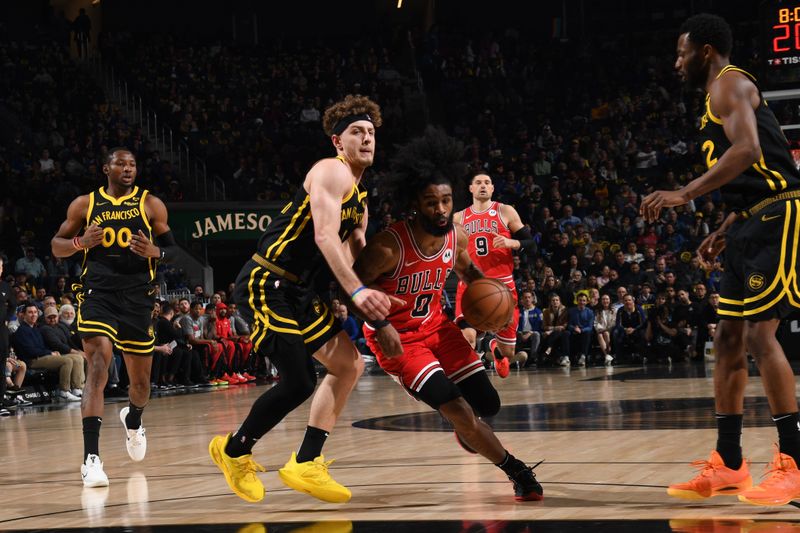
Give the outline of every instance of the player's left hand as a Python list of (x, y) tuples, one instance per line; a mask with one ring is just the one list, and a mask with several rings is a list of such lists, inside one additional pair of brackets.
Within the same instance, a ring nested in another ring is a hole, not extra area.
[(130, 248), (133, 253), (142, 257), (149, 258), (158, 258), (160, 255), (160, 249), (152, 243), (144, 233), (140, 229), (137, 234), (132, 235), (130, 243)]
[(511, 239), (507, 238), (495, 232), (490, 232), (494, 236), (492, 243), (493, 248), (500, 249), (507, 248), (511, 249), (515, 249), (515, 245), (518, 241)]
[(688, 201), (681, 190), (673, 191), (655, 191), (644, 198), (641, 203), (640, 212), (644, 217), (647, 222), (652, 222), (658, 219), (661, 209), (682, 205)]

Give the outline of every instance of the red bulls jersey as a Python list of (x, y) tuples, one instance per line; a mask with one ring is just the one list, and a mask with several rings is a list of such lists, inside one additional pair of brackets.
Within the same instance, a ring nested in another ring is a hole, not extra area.
[(506, 283), (513, 282), (513, 263), (512, 250), (507, 248), (494, 248), (492, 244), (495, 233), (510, 239), (511, 235), (510, 230), (500, 216), (500, 202), (492, 202), (487, 210), (480, 212), (474, 211), (472, 205), (463, 210), (462, 223), (467, 233), (469, 238), (467, 251), (472, 260), (476, 264), (486, 277), (495, 278)]
[(442, 248), (432, 256), (426, 256), (420, 250), (411, 233), (411, 229), (406, 222), (397, 222), (385, 230), (392, 234), (399, 244), (400, 252), (400, 259), (395, 270), (391, 275), (377, 279), (380, 289), (405, 301), (406, 305), (395, 310), (387, 318), (399, 332), (422, 329), (428, 326), (435, 327), (446, 319), (442, 310), (441, 297), (445, 281), (454, 268), (457, 245), (457, 239), (455, 227), (445, 236)]

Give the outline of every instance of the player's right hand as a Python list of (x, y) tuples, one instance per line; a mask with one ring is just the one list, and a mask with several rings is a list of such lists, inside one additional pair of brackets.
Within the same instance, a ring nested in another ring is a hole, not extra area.
[(697, 251), (702, 267), (708, 271), (713, 268), (714, 259), (719, 256), (726, 246), (725, 235), (724, 233), (718, 230), (711, 233), (702, 241), (697, 250)]
[(403, 354), (403, 348), (399, 334), (393, 326), (389, 325), (380, 328), (376, 330), (376, 339), (384, 356), (390, 358), (397, 357)]
[(103, 230), (96, 224), (94, 223), (89, 225), (85, 231), (83, 236), (80, 237), (80, 242), (83, 248), (90, 249), (100, 244), (103, 239)]
[(398, 298), (387, 294), (382, 291), (366, 288), (357, 293), (353, 299), (353, 303), (361, 313), (370, 321), (383, 320), (389, 315), (393, 305), (398, 306), (404, 306), (405, 302)]

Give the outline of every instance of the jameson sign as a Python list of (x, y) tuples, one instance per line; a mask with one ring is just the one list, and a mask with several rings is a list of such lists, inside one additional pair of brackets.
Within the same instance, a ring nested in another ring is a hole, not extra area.
[(215, 203), (192, 203), (172, 204), (168, 206), (169, 214), (169, 224), (176, 238), (185, 242), (191, 240), (220, 240), (243, 239), (252, 240), (259, 237), (279, 214), (283, 205), (274, 203), (255, 204)]

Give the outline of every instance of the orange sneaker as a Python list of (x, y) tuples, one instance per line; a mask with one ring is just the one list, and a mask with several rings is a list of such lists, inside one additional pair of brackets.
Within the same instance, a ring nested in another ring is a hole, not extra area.
[(800, 472), (795, 461), (791, 456), (781, 453), (776, 444), (776, 450), (772, 462), (768, 465), (765, 479), (757, 486), (743, 492), (739, 496), (739, 501), (750, 503), (755, 505), (774, 506), (784, 505), (795, 499), (800, 498)]
[(670, 496), (690, 500), (699, 500), (718, 495), (735, 495), (752, 488), (752, 481), (746, 459), (742, 461), (741, 467), (737, 470), (726, 467), (721, 457), (716, 450), (712, 450), (708, 461), (701, 460), (692, 462), (692, 466), (697, 467), (700, 471), (698, 475), (688, 482), (670, 485), (666, 491)]
[(499, 377), (503, 378), (507, 378), (510, 373), (510, 362), (508, 358), (505, 357), (495, 360), (495, 368)]
[(510, 362), (508, 358), (504, 357), (498, 357), (495, 355), (496, 349), (497, 344), (496, 339), (492, 338), (489, 343), (489, 351), (495, 359), (495, 369), (499, 377), (504, 378), (508, 377), (510, 373)]

